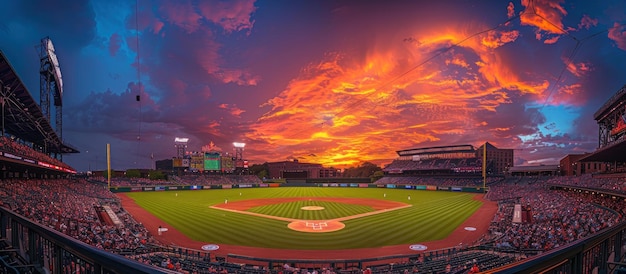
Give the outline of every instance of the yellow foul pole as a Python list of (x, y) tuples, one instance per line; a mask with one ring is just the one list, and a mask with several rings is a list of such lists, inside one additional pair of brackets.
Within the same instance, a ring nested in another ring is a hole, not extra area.
[(487, 176), (486, 169), (486, 158), (487, 160), (486, 153), (486, 146), (487, 142), (485, 142), (485, 143), (483, 146), (483, 158), (482, 160), (483, 164), (482, 168), (483, 176), (483, 192), (486, 192), (486, 174)]

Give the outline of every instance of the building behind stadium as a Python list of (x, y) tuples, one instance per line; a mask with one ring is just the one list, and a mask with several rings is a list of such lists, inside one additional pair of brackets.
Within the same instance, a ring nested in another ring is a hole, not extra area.
[(324, 167), (320, 164), (314, 163), (305, 163), (299, 162), (296, 158), (292, 161), (284, 161), (267, 163), (268, 169), (269, 177), (273, 179), (304, 179), (327, 178), (341, 177), (341, 170), (330, 167), (331, 168)]
[(500, 149), (487, 142), (478, 148), (468, 144), (460, 145), (440, 146), (413, 148), (396, 151), (399, 156), (383, 169), (386, 174), (391, 175), (395, 174), (400, 175), (457, 174), (481, 174), (483, 167), (483, 152), (486, 151), (486, 173), (492, 175), (498, 175), (506, 173), (509, 168), (513, 166), (514, 154), (514, 149)]

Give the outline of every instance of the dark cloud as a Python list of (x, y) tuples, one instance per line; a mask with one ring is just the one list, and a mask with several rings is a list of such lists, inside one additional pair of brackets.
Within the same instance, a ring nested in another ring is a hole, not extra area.
[(254, 22), (252, 18), (252, 15), (256, 9), (254, 5), (254, 0), (238, 0), (234, 1), (214, 0), (202, 1), (198, 3), (198, 7), (203, 17), (223, 28), (226, 33), (228, 33), (245, 30), (249, 31), (253, 28)]
[(480, 125), (482, 129), (491, 131), (496, 140), (510, 140), (506, 145), (508, 147), (515, 147), (519, 146), (519, 136), (531, 135), (537, 131), (540, 125), (546, 122), (545, 116), (540, 111), (539, 107), (529, 107), (525, 106), (524, 102), (530, 102), (527, 96), (521, 96), (516, 98), (511, 98), (511, 103), (499, 105), (495, 111), (479, 111), (476, 115), (477, 119), (485, 123)]
[(54, 1), (34, 0), (17, 1), (17, 4), (12, 12), (12, 19), (20, 24), (24, 24), (30, 29), (35, 29), (40, 33), (50, 37), (57, 45), (63, 45), (61, 48), (68, 50), (76, 50), (89, 44), (95, 36), (95, 28), (96, 24), (94, 11), (89, 1), (58, 0)]

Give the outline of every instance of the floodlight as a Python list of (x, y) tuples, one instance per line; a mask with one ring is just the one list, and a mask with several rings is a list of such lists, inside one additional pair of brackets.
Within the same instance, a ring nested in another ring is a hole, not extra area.
[(244, 148), (246, 144), (245, 143), (237, 142), (233, 142), (234, 147), (239, 148)]
[(175, 137), (175, 142), (180, 142), (184, 143), (188, 142), (189, 138), (185, 138)]
[(63, 90), (63, 86), (62, 77), (61, 73), (58, 59), (55, 52), (55, 49), (51, 40), (47, 38), (46, 45), (46, 52), (48, 55), (50, 61), (51, 61), (59, 88), (60, 88), (59, 93), (62, 97)]

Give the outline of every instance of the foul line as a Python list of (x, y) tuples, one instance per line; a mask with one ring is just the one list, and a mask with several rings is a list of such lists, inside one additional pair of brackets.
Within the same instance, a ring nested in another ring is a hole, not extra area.
[(289, 218), (269, 215), (258, 213), (225, 208), (213, 206), (210, 206), (209, 208), (221, 210), (230, 212), (243, 214), (271, 219), (289, 222), (303, 221), (304, 222), (310, 221), (313, 222), (320, 222), (324, 221), (328, 222), (331, 221), (335, 221), (339, 222), (369, 216), (406, 208), (413, 206), (407, 203), (407, 205), (391, 208), (385, 209), (359, 214), (343, 217), (333, 219), (323, 220), (306, 220)]

